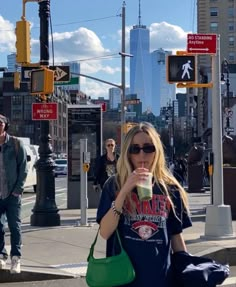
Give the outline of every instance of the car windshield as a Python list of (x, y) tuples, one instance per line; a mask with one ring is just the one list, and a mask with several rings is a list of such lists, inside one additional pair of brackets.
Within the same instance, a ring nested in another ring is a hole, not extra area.
[(56, 164), (61, 165), (67, 165), (67, 160), (65, 159), (56, 159), (55, 162)]

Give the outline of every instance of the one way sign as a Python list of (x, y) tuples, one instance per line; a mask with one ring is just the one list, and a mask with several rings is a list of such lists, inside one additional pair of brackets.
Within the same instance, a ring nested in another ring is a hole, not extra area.
[(57, 82), (69, 82), (70, 80), (70, 67), (68, 66), (50, 66), (49, 68), (52, 70), (54, 70), (54, 81)]

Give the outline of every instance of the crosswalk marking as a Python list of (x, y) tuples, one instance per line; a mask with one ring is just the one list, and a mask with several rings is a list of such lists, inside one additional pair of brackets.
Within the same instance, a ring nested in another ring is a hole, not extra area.
[(61, 271), (69, 273), (83, 277), (85, 276), (87, 271), (87, 267), (88, 263), (86, 262), (82, 262), (78, 263), (71, 263), (56, 265), (51, 265), (51, 267), (61, 270)]

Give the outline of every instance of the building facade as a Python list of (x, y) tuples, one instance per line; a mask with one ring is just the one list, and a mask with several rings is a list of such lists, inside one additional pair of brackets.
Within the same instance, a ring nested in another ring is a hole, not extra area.
[(147, 29), (145, 25), (141, 25), (139, 22), (139, 25), (135, 25), (130, 31), (130, 53), (132, 56), (130, 59), (130, 94), (137, 94), (137, 98), (142, 102), (142, 112), (152, 111), (152, 103), (151, 84), (151, 80), (150, 57), (150, 36), (149, 29)]
[[(37, 97), (30, 94), (28, 83), (21, 83), (20, 88), (16, 90), (14, 87), (14, 73), (5, 72), (0, 80), (0, 113), (6, 115), (10, 120), (10, 134), (20, 137), (25, 137), (30, 139), (31, 144), (35, 144), (38, 145), (41, 133), (40, 130), (40, 121), (36, 120), (32, 120), (32, 104), (40, 101)], [(55, 89), (54, 93), (51, 97), (50, 101), (58, 103), (58, 118), (54, 121), (49, 121), (50, 125), (50, 133), (53, 152), (57, 154), (66, 153), (66, 145), (67, 139), (66, 134), (67, 112), (67, 104), (72, 104), (71, 95), (68, 91), (62, 90), (59, 87)], [(79, 102), (75, 100), (75, 104)]]
[(118, 109), (121, 103), (121, 90), (118, 88), (117, 88), (114, 87), (109, 89), (109, 106), (110, 104), (109, 108), (112, 110)]
[(152, 102), (152, 112), (157, 116), (161, 115), (160, 114), (160, 109), (163, 107), (167, 107), (169, 103), (171, 103), (175, 98), (176, 92), (176, 88), (175, 84), (169, 84), (166, 80), (166, 68), (167, 64), (166, 63), (168, 55), (172, 55), (172, 52), (163, 50), (164, 49), (159, 49), (154, 51), (151, 54), (151, 76), (152, 82), (151, 86)]
[[(220, 36), (221, 63), (225, 57), (229, 62), (231, 64), (236, 64), (236, 52), (235, 48), (236, 32), (236, 0), (227, 0), (223, 1), (219, 0), (208, 0), (210, 1), (202, 0), (197, 0), (197, 29), (198, 33), (208, 33), (219, 34)], [(210, 58), (204, 57), (201, 61), (202, 64), (209, 65)]]
[(12, 53), (8, 55), (7, 56), (7, 68), (8, 72), (13, 72), (20, 71), (20, 65), (19, 68), (16, 62), (16, 53)]
[[(197, 0), (197, 32), (200, 34), (209, 34), (211, 33), (219, 35), (220, 41), (220, 61), (222, 64), (225, 58), (229, 64), (229, 78), (231, 83), (229, 92), (230, 96), (234, 94), (234, 87), (232, 80), (235, 77), (232, 75), (235, 71), (234, 65), (236, 64), (236, 42), (235, 44), (236, 36), (236, 0), (229, 0), (225, 1), (215, 0), (211, 0), (207, 1), (203, 0)], [(197, 132), (198, 136), (208, 135), (212, 125), (211, 118), (211, 101), (212, 93), (211, 89), (202, 88), (196, 91), (193, 96), (197, 96)], [(211, 67), (211, 57), (208, 55), (204, 56), (198, 56), (198, 62), (200, 74), (199, 82), (205, 83), (211, 81), (211, 76), (212, 72)], [(222, 85), (222, 98), (226, 94), (224, 93), (225, 87)], [(223, 116), (225, 107), (224, 105), (225, 101), (223, 99)], [(221, 64), (221, 73), (224, 72)]]

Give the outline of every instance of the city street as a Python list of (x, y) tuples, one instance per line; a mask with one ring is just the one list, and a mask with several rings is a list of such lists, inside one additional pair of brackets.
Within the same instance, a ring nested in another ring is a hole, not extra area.
[[(190, 210), (193, 216), (204, 215), (206, 207), (211, 204), (211, 195), (210, 190), (206, 190), (206, 192), (200, 193), (188, 193)], [(55, 178), (55, 192), (56, 202), (58, 209), (63, 208), (63, 209), (67, 207), (67, 177), (65, 176), (62, 176)], [(32, 188), (26, 188), (24, 193), (22, 197), (22, 220), (29, 217), (30, 216), (32, 212), (31, 211), (34, 206), (36, 197), (36, 195), (33, 190), (33, 186)]]
[[(9, 278), (18, 283), (4, 283), (4, 286), (27, 286), (31, 287), (36, 286), (62, 286), (68, 285), (72, 287), (77, 286), (87, 286), (84, 279), (87, 264), (86, 260), (90, 246), (97, 232), (97, 225), (94, 220), (96, 216), (96, 209), (88, 209), (88, 226), (79, 226), (80, 209), (72, 210), (66, 209), (67, 188), (66, 187), (66, 177), (55, 178), (56, 190), (56, 199), (61, 218), (61, 226), (51, 227), (32, 227), (29, 223), (29, 217), (34, 204), (35, 196), (32, 190), (27, 190), (23, 197), (23, 209), (24, 213), (23, 226), (23, 245), (22, 272), (20, 276)], [(235, 238), (224, 240), (220, 240), (214, 241), (201, 238), (204, 234), (205, 220), (205, 209), (211, 202), (209, 190), (204, 193), (188, 193), (193, 223), (193, 227), (185, 230), (184, 235), (188, 250), (192, 254), (203, 256), (209, 253), (213, 253), (224, 248), (234, 248), (235, 244)], [(105, 242), (99, 237), (95, 252), (95, 256), (103, 256), (105, 251)], [(235, 268), (231, 265), (231, 277), (225, 282), (224, 286), (235, 287)], [(55, 276), (68, 276), (59, 280), (49, 280), (47, 273), (55, 279)], [(7, 248), (9, 251), (9, 235), (7, 232)], [(32, 281), (32, 278), (39, 282), (25, 282)], [(71, 276), (77, 276), (73, 280)], [(233, 222), (234, 227), (235, 229), (235, 222)]]

